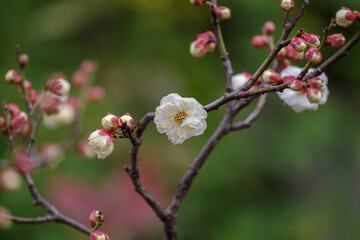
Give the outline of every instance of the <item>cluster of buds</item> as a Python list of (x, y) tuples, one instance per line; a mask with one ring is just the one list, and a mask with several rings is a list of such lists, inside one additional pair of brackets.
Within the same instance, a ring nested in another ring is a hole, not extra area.
[(19, 109), (18, 105), (17, 105), (13, 103), (9, 103), (4, 106), (5, 108), (3, 112), (3, 116), (0, 116), (0, 127), (2, 130), (2, 134), (6, 137), (8, 137), (9, 131), (8, 133), (9, 129), (12, 133), (21, 138), (28, 138), (30, 134), (31, 131), (30, 122), (28, 115), (24, 112)]
[(317, 77), (312, 78), (304, 82), (300, 80), (296, 79), (296, 77), (294, 76), (286, 76), (281, 80), (285, 83), (289, 83), (289, 88), (299, 94), (305, 94), (306, 92), (307, 99), (308, 99), (310, 103), (319, 103), (321, 100), (323, 95), (322, 93), (324, 90), (324, 81), (321, 79)]
[(89, 218), (91, 226), (93, 229), (90, 235), (90, 240), (110, 240), (110, 239), (107, 234), (97, 230), (103, 223), (104, 219), (104, 217), (102, 211), (94, 210), (93, 210), (90, 215)]
[(90, 60), (84, 60), (80, 65), (79, 69), (74, 72), (72, 76), (72, 83), (76, 88), (80, 88), (86, 86), (88, 82), (88, 80), (91, 74), (95, 72), (97, 68), (96, 63)]
[[(320, 63), (322, 59), (322, 55), (318, 48), (320, 45), (320, 38), (318, 35), (312, 34), (308, 34), (305, 32), (301, 31), (299, 35), (301, 35), (300, 36), (292, 38), (291, 43), (291, 48), (297, 52), (301, 53), (301, 59), (303, 58), (304, 54), (303, 54), (306, 49), (308, 48), (310, 49), (306, 52), (305, 57), (307, 61), (313, 63), (311, 64), (316, 64)], [(288, 45), (287, 49), (290, 53), (291, 50)], [(294, 60), (300, 60), (300, 54), (298, 58)], [(297, 55), (295, 54), (291, 54), (295, 56)]]
[[(104, 159), (114, 151), (113, 137), (128, 137), (129, 131), (132, 132), (134, 131), (135, 127), (134, 121), (130, 114), (128, 113), (118, 118), (115, 114), (108, 113), (108, 115), (104, 117), (101, 122), (104, 129), (99, 129), (95, 131), (90, 135), (88, 139), (88, 143), (91, 148), (97, 155), (98, 159)], [(118, 135), (117, 130), (121, 130), (121, 135)]]
[(344, 7), (341, 8), (341, 9), (337, 11), (335, 16), (336, 22), (337, 25), (345, 28), (349, 27), (353, 24), (356, 19), (360, 20), (360, 13), (357, 11), (352, 11), (351, 9)]
[(197, 35), (197, 39), (190, 44), (190, 52), (192, 56), (196, 57), (200, 57), (204, 56), (207, 52), (213, 52), (215, 49), (217, 41), (216, 37), (214, 33), (210, 31), (203, 33)]
[(225, 6), (219, 6), (214, 9), (215, 14), (217, 19), (222, 20), (227, 20), (231, 18), (231, 9)]

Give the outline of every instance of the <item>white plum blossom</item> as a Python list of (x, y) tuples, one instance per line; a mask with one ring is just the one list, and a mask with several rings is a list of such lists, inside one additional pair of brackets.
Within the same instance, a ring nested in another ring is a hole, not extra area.
[(99, 159), (104, 159), (114, 151), (114, 147), (113, 140), (111, 135), (105, 131), (101, 130), (97, 130), (93, 132), (92, 132), (88, 139), (88, 143)]
[[(322, 94), (322, 98), (319, 103), (310, 103), (306, 95), (306, 93), (302, 93), (297, 91), (295, 91), (288, 89), (283, 90), (283, 92), (277, 92), (277, 94), (280, 98), (283, 101), (289, 106), (296, 112), (300, 112), (304, 110), (317, 110), (320, 103), (321, 104), (325, 104), (327, 100), (329, 93), (328, 86), (327, 88), (328, 79), (324, 72), (322, 74), (318, 76), (319, 78), (323, 80), (323, 86), (321, 89)], [(288, 67), (284, 69), (281, 73), (281, 78), (282, 78), (286, 76), (297, 76), (302, 70), (301, 68), (294, 66), (288, 66)], [(310, 68), (309, 72), (315, 71), (314, 70), (314, 69)]]
[(202, 134), (205, 130), (207, 126), (205, 119), (207, 118), (207, 112), (204, 110), (202, 105), (198, 103), (196, 99), (192, 98), (183, 98), (179, 95), (175, 93), (171, 93), (161, 99), (160, 104), (161, 105), (156, 108), (154, 122), (159, 132), (167, 134), (169, 140), (174, 144), (181, 144), (187, 139), (193, 136), (197, 136)]
[(244, 86), (247, 81), (251, 78), (251, 74), (244, 72), (242, 73), (233, 75), (232, 78), (232, 90), (234, 90), (234, 91), (243, 86)]

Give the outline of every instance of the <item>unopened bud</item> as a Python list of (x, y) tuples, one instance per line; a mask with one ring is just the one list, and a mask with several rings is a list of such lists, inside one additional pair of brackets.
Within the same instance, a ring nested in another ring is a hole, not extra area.
[(280, 82), (281, 79), (279, 74), (273, 70), (271, 69), (269, 69), (263, 72), (265, 73), (262, 74), (262, 78), (264, 82), (270, 84), (278, 82)]
[(90, 60), (84, 60), (80, 65), (80, 69), (88, 74), (90, 74), (97, 70), (97, 65), (94, 61)]
[(89, 102), (98, 102), (104, 99), (105, 95), (105, 91), (102, 87), (98, 86), (93, 86), (89, 88), (86, 93), (86, 97)]
[(336, 21), (337, 25), (341, 26), (342, 27), (346, 28), (352, 25), (356, 18), (356, 17), (352, 11), (348, 8), (342, 7), (342, 9), (338, 10), (336, 13)]
[(29, 122), (29, 120), (27, 114), (24, 112), (20, 111), (13, 115), (11, 119), (10, 126), (14, 131), (17, 131), (23, 129)]
[(37, 91), (33, 89), (32, 89), (28, 91), (28, 94), (29, 100), (31, 103), (35, 103), (37, 99), (38, 95)]
[(108, 114), (108, 115), (103, 118), (102, 121), (102, 125), (105, 130), (114, 130), (118, 128), (119, 126), (119, 124), (118, 117), (113, 114), (109, 113)]
[(320, 102), (322, 98), (322, 94), (320, 90), (316, 88), (308, 88), (306, 94), (309, 101), (309, 102), (314, 103), (318, 103)]
[(220, 6), (214, 9), (216, 17), (220, 20), (226, 20), (231, 18), (231, 9), (227, 7), (223, 6)]
[(205, 55), (207, 51), (207, 45), (206, 45), (204, 40), (200, 39), (201, 40), (196, 40), (191, 43), (190, 46), (190, 52), (192, 56), (197, 57), (201, 57)]
[(276, 56), (276, 59), (280, 61), (284, 60), (287, 54), (287, 51), (285, 47), (281, 49)]
[(304, 52), (299, 52), (295, 51), (293, 47), (291, 46), (287, 46), (286, 48), (287, 52), (287, 56), (291, 61), (298, 62), (302, 61), (304, 57)]
[(21, 186), (22, 180), (20, 175), (17, 171), (10, 169), (6, 169), (1, 172), (0, 173), (0, 189), (3, 189), (7, 191), (14, 191), (18, 190)]
[(205, 3), (206, 0), (189, 0), (192, 5), (199, 6)]
[(29, 58), (27, 54), (22, 54), (19, 58), (19, 64), (20, 68), (25, 68), (29, 61)]
[(275, 31), (275, 25), (272, 21), (269, 21), (265, 22), (262, 28), (262, 32), (267, 35), (273, 35), (273, 34)]
[(326, 40), (326, 45), (329, 46), (333, 47), (337, 47), (341, 46), (345, 44), (345, 38), (342, 33), (337, 33), (335, 34), (329, 35)]
[(23, 148), (15, 148), (13, 152), (13, 161), (18, 169), (22, 172), (30, 172), (33, 168), (33, 163), (30, 156), (28, 155), (26, 150)]
[(9, 111), (11, 116), (13, 116), (17, 113), (21, 111), (20, 110), (17, 104), (13, 103), (8, 103), (10, 104), (6, 104), (8, 105), (6, 106), (8, 110)]
[(86, 85), (88, 80), (88, 74), (84, 71), (80, 69), (80, 70), (75, 71), (72, 76), (72, 82), (75, 87), (80, 88)]
[(127, 126), (129, 127), (131, 131), (133, 131), (135, 127), (134, 121), (132, 117), (131, 117), (129, 113), (126, 113), (126, 114), (119, 118), (119, 126), (123, 128)]
[(313, 64), (317, 64), (321, 62), (322, 58), (322, 56), (321, 51), (320, 53), (316, 47), (312, 47), (306, 52), (305, 57), (305, 59), (309, 62)]
[(10, 70), (6, 73), (5, 78), (6, 83), (13, 84), (17, 84), (21, 83), (22, 79), (20, 75), (16, 71), (11, 69), (12, 70)]
[(290, 11), (294, 8), (294, 4), (295, 5), (293, 0), (281, 0), (280, 3), (281, 8), (285, 11)]
[(263, 48), (269, 45), (269, 40), (267, 36), (263, 35), (256, 35), (252, 37), (251, 42), (252, 47), (257, 48)]
[(101, 224), (102, 222), (103, 224), (104, 218), (102, 211), (94, 210), (93, 210), (90, 215), (89, 217), (90, 223), (92, 227), (96, 227), (95, 226), (98, 222), (99, 220)]
[(90, 235), (90, 240), (110, 240), (110, 239), (107, 234), (104, 233), (100, 231), (94, 231), (96, 232), (92, 232)]
[(304, 85), (302, 81), (298, 80), (294, 80), (290, 83), (289, 88), (294, 91), (298, 91), (304, 87)]
[(296, 77), (291, 75), (290, 76), (286, 76), (282, 78), (282, 82), (285, 83), (289, 83), (296, 79)]
[(321, 89), (323, 85), (323, 80), (321, 78), (315, 77), (313, 78), (312, 78), (308, 80), (307, 81), (308, 86), (314, 88)]
[(299, 37), (296, 37), (291, 40), (291, 45), (295, 51), (299, 52), (303, 52), (307, 47), (307, 45), (304, 39), (303, 39)]
[(46, 114), (53, 114), (58, 112), (59, 107), (60, 103), (61, 103), (59, 98), (51, 92), (50, 91), (46, 91), (40, 96), (39, 103), (39, 108), (43, 110)]
[(305, 35), (304, 39), (309, 47), (319, 47), (320, 45), (320, 39), (319, 41), (320, 37), (318, 35), (312, 34), (310, 34), (306, 36)]
[(357, 20), (360, 20), (360, 13), (358, 11), (354, 11), (353, 13)]

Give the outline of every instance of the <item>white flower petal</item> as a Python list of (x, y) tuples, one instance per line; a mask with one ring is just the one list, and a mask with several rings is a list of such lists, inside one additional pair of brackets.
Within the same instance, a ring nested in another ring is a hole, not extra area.
[[(207, 112), (204, 110), (202, 105), (197, 102), (195, 98), (183, 98), (176, 93), (172, 93), (162, 98), (160, 105), (156, 109), (154, 121), (159, 132), (167, 134), (169, 140), (174, 144), (181, 144), (187, 139), (193, 136), (201, 135), (205, 130), (207, 126), (205, 120), (207, 116)], [(180, 114), (182, 118), (174, 119)]]

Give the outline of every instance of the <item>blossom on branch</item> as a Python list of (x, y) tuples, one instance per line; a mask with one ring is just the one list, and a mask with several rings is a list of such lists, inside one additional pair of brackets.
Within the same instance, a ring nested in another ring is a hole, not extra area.
[(114, 151), (114, 147), (113, 140), (111, 135), (105, 131), (101, 130), (97, 130), (92, 133), (91, 134), (88, 139), (88, 143), (99, 159), (104, 159)]
[(174, 144), (181, 144), (187, 139), (193, 136), (197, 136), (202, 134), (205, 130), (207, 126), (205, 119), (207, 118), (207, 112), (202, 108), (204, 107), (193, 98), (183, 98), (179, 95), (175, 93), (171, 93), (161, 99), (160, 106), (156, 107), (154, 122), (157, 126), (157, 130), (161, 133), (166, 133), (170, 141)]
[[(301, 91), (294, 91), (290, 89), (286, 89), (281, 92), (277, 92), (277, 94), (280, 98), (283, 101), (289, 106), (296, 112), (301, 112), (305, 110), (317, 110), (319, 104), (325, 104), (329, 95), (329, 91), (327, 87), (328, 79), (324, 72), (317, 77), (323, 81), (323, 83), (319, 91), (322, 95), (321, 100), (317, 103), (311, 103), (307, 96), (307, 90)], [(282, 79), (287, 76), (297, 76), (302, 70), (301, 68), (294, 66), (290, 66), (286, 68), (281, 72), (281, 77)], [(310, 95), (312, 102), (313, 100), (314, 95)], [(310, 69), (309, 72), (315, 71), (314, 69)], [(309, 89), (311, 89), (311, 85)]]

